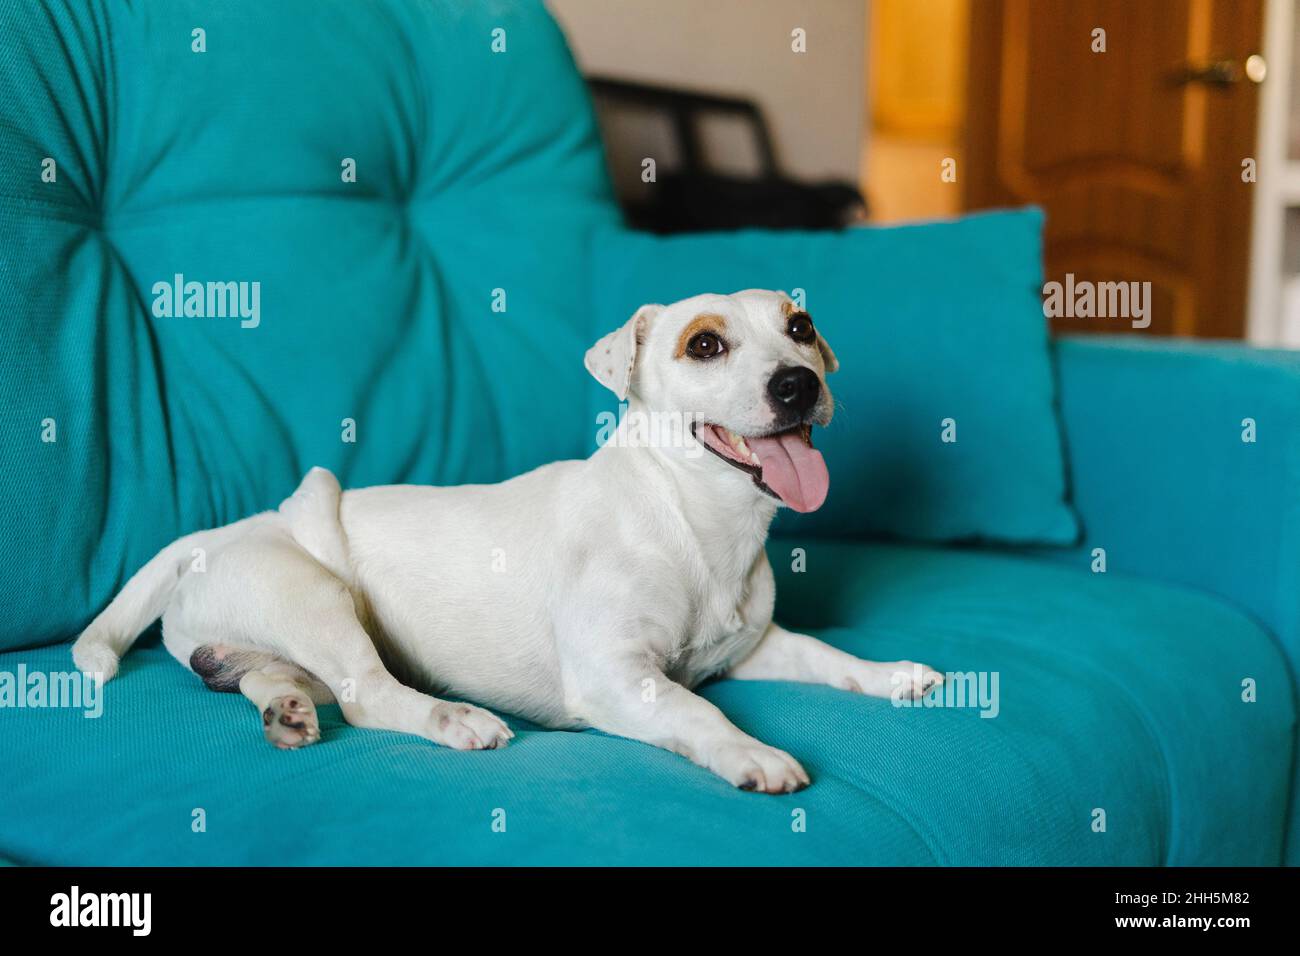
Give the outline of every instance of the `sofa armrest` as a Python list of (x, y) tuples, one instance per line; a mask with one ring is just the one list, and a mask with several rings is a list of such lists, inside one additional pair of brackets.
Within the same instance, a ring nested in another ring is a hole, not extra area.
[[(1082, 551), (1105, 548), (1108, 569), (1131, 572), (1207, 590), (1250, 612), (1278, 636), (1296, 673), (1300, 655), (1300, 353), (1262, 350), (1236, 344), (1175, 341), (1157, 343), (1128, 337), (1071, 337), (1055, 341), (1072, 498), (1083, 524)], [(1254, 442), (1243, 440), (1247, 419), (1254, 421)]]
[[(1072, 496), (1083, 526), (1082, 544), (1068, 556), (1087, 563), (1096, 547), (1105, 549), (1107, 570), (1134, 573), (1211, 592), (1251, 614), (1276, 635), (1290, 667), (1293, 689), (1300, 681), (1300, 353), (1263, 350), (1237, 344), (1115, 337), (1061, 337), (1055, 343)], [(1300, 800), (1292, 789), (1287, 858), (1300, 865)], [(1248, 420), (1254, 423), (1254, 442), (1244, 440)], [(1260, 693), (1266, 693), (1266, 675), (1258, 675)]]

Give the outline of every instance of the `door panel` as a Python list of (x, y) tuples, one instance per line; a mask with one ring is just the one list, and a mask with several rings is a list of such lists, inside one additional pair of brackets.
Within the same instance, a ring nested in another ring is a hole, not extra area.
[[(1240, 62), (1260, 49), (1261, 0), (983, 0), (972, 5), (969, 93), (967, 106), (964, 204), (968, 209), (1038, 202), (1047, 210), (1045, 265), (1047, 281), (1130, 282), (1151, 282), (1151, 333), (1239, 337), (1244, 327), (1251, 186), (1242, 182), (1242, 160), (1253, 155), (1258, 88), (1243, 76), (1225, 86), (1185, 80), (1185, 68), (1228, 58)], [(1052, 323), (1057, 331), (1128, 331), (1132, 322), (1115, 318), (1061, 318)], [(1106, 52), (1092, 51), (1096, 28), (1105, 29)]]

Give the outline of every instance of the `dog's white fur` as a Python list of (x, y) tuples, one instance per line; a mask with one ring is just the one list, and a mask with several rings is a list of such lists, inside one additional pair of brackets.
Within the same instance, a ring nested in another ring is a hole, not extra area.
[[(346, 720), (357, 726), (400, 730), (463, 750), (503, 746), (513, 734), (500, 719), (478, 707), (439, 700), (413, 687), (474, 700), (558, 729), (592, 727), (673, 750), (740, 787), (776, 794), (801, 788), (810, 779), (794, 758), (744, 733), (692, 689), (709, 676), (822, 683), (875, 696), (889, 697), (902, 680), (909, 696), (924, 693), (940, 675), (906, 661), (884, 664), (861, 660), (773, 623), (774, 583), (763, 545), (778, 504), (746, 474), (698, 448), (650, 446), (612, 441), (587, 460), (556, 462), (496, 485), (451, 487), (389, 486), (342, 492), (332, 473), (315, 467), (278, 510), (181, 538), (148, 563), (80, 636), (72, 652), (79, 668), (110, 678), (138, 633), (161, 615), (166, 648), (187, 667), (200, 653), (217, 675), (225, 670), (263, 714), (266, 736), (280, 747), (297, 747), (320, 738), (313, 704), (338, 700)], [(728, 296), (698, 296), (667, 307), (647, 306), (589, 350), (586, 367), (629, 404), (628, 414), (687, 412), (746, 436), (771, 431), (777, 418), (765, 386), (776, 368), (800, 364), (815, 371), (823, 388), (813, 418), (825, 425), (833, 410), (824, 377), (836, 362), (823, 338), (804, 345), (785, 334), (789, 300), (783, 293), (751, 290)], [(725, 319), (729, 349), (719, 360), (699, 361), (678, 355), (681, 330), (702, 312)], [(189, 571), (196, 547), (207, 552), (204, 574)]]

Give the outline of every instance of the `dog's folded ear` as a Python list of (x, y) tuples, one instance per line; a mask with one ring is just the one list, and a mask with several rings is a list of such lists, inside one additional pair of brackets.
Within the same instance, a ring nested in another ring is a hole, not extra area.
[(822, 357), (826, 373), (831, 373), (837, 371), (839, 367), (838, 361), (834, 353), (829, 344), (819, 332), (817, 335), (817, 343), (818, 349)]
[(663, 305), (642, 305), (631, 318), (619, 328), (599, 339), (585, 354), (584, 364), (588, 371), (603, 385), (613, 391), (620, 401), (626, 400), (630, 388), (638, 349), (644, 338), (647, 323), (662, 310)]

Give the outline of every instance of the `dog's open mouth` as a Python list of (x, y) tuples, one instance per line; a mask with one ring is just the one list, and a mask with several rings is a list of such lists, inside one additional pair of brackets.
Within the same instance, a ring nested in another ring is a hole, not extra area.
[(749, 474), (759, 488), (798, 512), (813, 512), (822, 505), (828, 493), (829, 477), (823, 455), (812, 446), (810, 425), (805, 423), (786, 430), (763, 436), (741, 436), (719, 425), (700, 422), (698, 426), (692, 425), (692, 432), (709, 450), (729, 464)]

